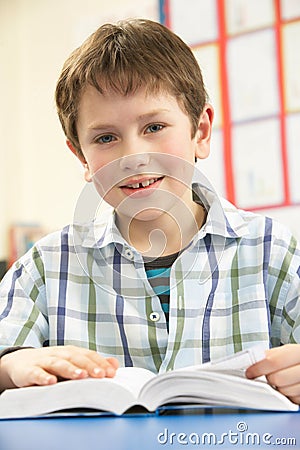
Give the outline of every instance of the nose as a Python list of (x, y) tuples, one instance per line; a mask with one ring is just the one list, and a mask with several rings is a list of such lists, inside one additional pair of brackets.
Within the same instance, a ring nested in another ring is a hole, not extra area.
[(135, 153), (129, 155), (123, 156), (120, 160), (120, 168), (125, 171), (137, 171), (144, 170), (148, 165), (150, 161), (150, 154), (148, 153)]

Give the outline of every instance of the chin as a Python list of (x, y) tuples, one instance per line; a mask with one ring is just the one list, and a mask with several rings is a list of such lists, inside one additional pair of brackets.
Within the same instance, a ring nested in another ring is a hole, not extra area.
[(117, 214), (119, 214), (119, 216), (126, 216), (132, 220), (144, 221), (145, 222), (153, 221), (157, 220), (162, 217), (165, 213), (166, 212), (160, 209), (151, 208), (147, 208), (149, 209), (145, 209), (138, 211), (134, 214), (129, 214), (124, 211), (117, 210)]

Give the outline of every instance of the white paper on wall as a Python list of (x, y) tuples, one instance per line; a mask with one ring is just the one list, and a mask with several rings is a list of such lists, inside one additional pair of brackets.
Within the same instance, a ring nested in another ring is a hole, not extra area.
[(284, 200), (281, 147), (280, 144), (280, 129), (278, 119), (268, 119), (261, 121), (255, 121), (243, 124), (233, 126), (232, 140), (233, 158), (233, 170), (235, 178), (236, 196), (236, 201), (239, 207), (248, 208), (281, 204)]
[(274, 34), (272, 30), (267, 29), (262, 31), (230, 39), (228, 43), (227, 65), (229, 82), (229, 89), (231, 108), (232, 121), (238, 121), (264, 117), (275, 114), (279, 112), (278, 86)]
[(274, 15), (273, 0), (226, 0), (225, 4), (226, 8), (226, 20), (228, 33), (233, 34), (253, 30), (272, 25), (274, 22)]
[(218, 32), (216, 6), (216, 0), (190, 0), (186, 1), (180, 0), (170, 0), (169, 4), (171, 28), (177, 34), (189, 45), (194, 45), (203, 42), (215, 40), (218, 36)]
[(300, 21), (295, 23), (288, 24), (283, 27), (283, 66), (285, 81), (285, 97), (286, 109), (289, 111), (300, 111), (300, 52), (299, 48), (300, 44)]
[[(300, 114), (291, 114), (287, 116), (287, 137), (288, 159), (290, 190), (291, 198), (292, 202), (296, 203), (300, 203)], [(299, 225), (300, 228), (300, 222)]]
[(281, 4), (282, 18), (286, 20), (298, 17), (300, 17), (300, 1), (298, 0), (281, 0)]

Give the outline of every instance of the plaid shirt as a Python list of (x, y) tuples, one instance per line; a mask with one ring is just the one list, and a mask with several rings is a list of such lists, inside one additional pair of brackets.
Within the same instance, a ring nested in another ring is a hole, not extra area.
[(117, 356), (121, 365), (145, 367), (155, 372), (201, 363), (225, 356), (259, 343), (267, 347), (300, 341), (300, 249), (286, 228), (268, 218), (237, 209), (227, 202), (219, 199), (210, 191), (201, 199), (208, 211), (206, 223), (173, 264), (170, 274), (170, 301), (169, 334), (166, 325), (165, 316), (160, 302), (147, 279), (142, 256), (123, 239), (115, 225), (114, 214), (108, 214), (103, 223), (99, 220), (87, 225), (73, 225), (43, 238), (8, 271), (0, 286), (0, 346), (31, 346), (35, 347), (72, 344), (96, 350), (104, 356)]

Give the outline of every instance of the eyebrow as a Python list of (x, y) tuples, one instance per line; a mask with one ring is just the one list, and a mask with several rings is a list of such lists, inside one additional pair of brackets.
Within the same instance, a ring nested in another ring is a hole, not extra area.
[(154, 110), (147, 113), (142, 114), (138, 116), (139, 119), (150, 118), (155, 116), (161, 113), (167, 112), (171, 111), (169, 109), (165, 108), (159, 108), (161, 109)]
[[(155, 110), (139, 115), (138, 118), (139, 121), (143, 120), (148, 119), (148, 120), (155, 117), (159, 114), (162, 113), (169, 112), (170, 110), (166, 108), (162, 108)], [(113, 124), (109, 123), (93, 123), (87, 128), (90, 130), (98, 130), (114, 128), (115, 127)]]

